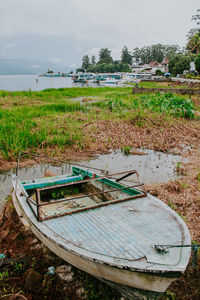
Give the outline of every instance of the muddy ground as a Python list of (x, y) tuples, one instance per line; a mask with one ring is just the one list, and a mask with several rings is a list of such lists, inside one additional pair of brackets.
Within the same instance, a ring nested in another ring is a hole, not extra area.
[[(181, 177), (177, 180), (163, 184), (145, 185), (146, 190), (166, 203), (180, 215), (188, 225), (193, 242), (200, 243), (200, 127), (200, 122), (196, 120), (179, 120), (175, 123), (169, 125), (165, 120), (156, 120), (149, 118), (141, 118), (142, 127), (134, 126), (134, 119), (132, 122), (123, 120), (114, 122), (107, 120), (84, 125), (85, 134), (93, 141), (87, 149), (81, 151), (75, 147), (68, 149), (61, 153), (59, 158), (70, 159), (91, 157), (98, 153), (105, 153), (110, 150), (125, 146), (137, 148), (143, 147), (166, 152), (181, 153), (188, 159), (188, 163), (177, 165)], [(109, 299), (120, 299), (122, 295), (118, 294), (109, 287), (87, 274), (70, 266), (50, 252), (36, 239), (29, 230), (23, 227), (18, 218), (12, 204), (9, 199), (2, 213), (0, 220), (0, 253), (6, 254), (6, 260), (0, 262), (0, 299), (50, 299)], [(162, 299), (175, 299), (180, 300), (192, 299), (196, 300), (200, 299), (200, 259), (198, 259), (197, 265), (194, 269), (190, 263), (183, 277), (177, 280), (171, 285)], [(47, 273), (50, 266), (58, 267), (66, 264), (65, 271), (65, 278), (61, 280), (59, 270), (53, 275)], [(7, 170), (16, 166), (16, 161), (8, 162), (0, 159), (0, 170)], [(48, 156), (53, 149), (37, 149), (37, 154)], [(35, 160), (26, 159), (21, 162), (21, 167), (33, 164)], [(47, 161), (47, 158), (37, 158), (38, 162)], [(12, 294), (19, 294), (14, 298)]]

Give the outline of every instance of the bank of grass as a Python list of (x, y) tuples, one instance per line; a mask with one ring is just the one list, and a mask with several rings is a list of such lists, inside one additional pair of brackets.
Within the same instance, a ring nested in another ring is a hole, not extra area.
[(167, 88), (172, 89), (170, 88), (182, 89), (182, 88), (184, 89), (189, 88), (187, 89), (192, 88), (186, 83), (178, 84), (175, 82), (171, 81), (155, 82), (151, 81), (147, 81), (145, 82), (140, 82), (139, 85), (140, 88), (165, 88), (165, 89)]
[(17, 91), (13, 92), (9, 91), (1, 91), (0, 89), (0, 96), (1, 102), (4, 102), (3, 98), (4, 99), (9, 100), (14, 99), (19, 102), (19, 99), (23, 99), (29, 101), (30, 99), (39, 100), (45, 102), (51, 102), (57, 100), (59, 101), (74, 98), (92, 96), (99, 97), (103, 96), (103, 97), (108, 94), (113, 92), (114, 90), (118, 90), (120, 94), (121, 93), (126, 92), (131, 93), (132, 89), (132, 87), (118, 87), (117, 89), (112, 87), (102, 87), (98, 88), (86, 87), (82, 88), (78, 87), (76, 88), (70, 88), (50, 89), (46, 89), (42, 91)]
[[(20, 151), (36, 151), (41, 148), (55, 148), (55, 155), (57, 150), (61, 151), (68, 147), (76, 146), (77, 149), (87, 148), (91, 142), (84, 131), (85, 125), (98, 121), (105, 120), (123, 120), (130, 121), (134, 126), (143, 127), (148, 123), (148, 126), (162, 126), (163, 122), (170, 124), (175, 122), (176, 118), (183, 117), (192, 118), (193, 102), (183, 97), (175, 96), (171, 94), (164, 95), (160, 94), (152, 95), (131, 95), (132, 88), (128, 87), (107, 88), (74, 88), (50, 89), (38, 92), (25, 91), (19, 92), (12, 92), (0, 91), (0, 152), (2, 157), (7, 160), (11, 160), (16, 159)], [(95, 102), (82, 103), (72, 99), (94, 97)]]
[[(66, 119), (66, 124), (61, 124), (60, 119), (60, 115), (71, 113), (72, 114), (79, 112), (84, 112), (88, 109), (79, 103), (74, 103), (58, 104), (30, 106), (17, 107), (0, 110), (0, 124), (1, 122), (0, 131), (0, 150), (2, 153), (4, 158), (10, 160), (17, 157), (20, 151), (24, 151), (28, 149), (35, 149), (38, 147), (49, 147), (58, 146), (62, 148), (66, 146), (70, 146), (81, 141), (81, 134), (79, 131), (78, 122), (73, 122)], [(71, 127), (66, 130), (66, 126), (69, 123)]]

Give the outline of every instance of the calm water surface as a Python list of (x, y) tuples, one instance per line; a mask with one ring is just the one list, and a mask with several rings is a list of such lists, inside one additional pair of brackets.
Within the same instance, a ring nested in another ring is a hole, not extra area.
[[(75, 83), (73, 83), (72, 79), (69, 77), (38, 77), (38, 75), (0, 75), (0, 90), (15, 91), (30, 90), (34, 91), (38, 91), (43, 90), (49, 88), (57, 88), (76, 87), (80, 87), (87, 86), (87, 84)], [(88, 85), (91, 86), (96, 86), (98, 85), (93, 84)]]
[[(165, 154), (161, 152), (156, 152), (152, 150), (140, 150), (147, 155), (131, 155), (127, 156), (123, 154), (120, 150), (118, 150), (106, 155), (99, 155), (95, 158), (91, 160), (87, 161), (81, 161), (77, 163), (89, 167), (93, 167), (105, 170), (109, 170), (109, 173), (112, 173), (130, 170), (137, 170), (139, 174), (140, 178), (143, 183), (160, 183), (167, 182), (171, 179), (174, 179), (178, 177), (176, 171), (176, 166), (178, 162), (183, 161), (180, 155)], [(21, 168), (19, 172), (19, 177), (21, 180), (39, 178), (43, 178), (46, 167), (52, 172), (59, 175), (64, 174), (71, 173), (69, 164), (65, 163), (60, 165), (55, 166), (55, 164), (38, 164), (32, 167), (26, 168)], [(9, 194), (11, 190), (11, 178), (13, 173), (15, 173), (15, 169), (0, 175), (0, 212), (6, 198)]]

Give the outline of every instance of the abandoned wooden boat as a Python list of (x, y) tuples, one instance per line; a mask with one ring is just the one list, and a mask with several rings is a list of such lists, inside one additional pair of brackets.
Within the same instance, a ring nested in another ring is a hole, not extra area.
[[(109, 174), (98, 175), (84, 168), (72, 167), (72, 174), (25, 181), (21, 182), (17, 176), (13, 175), (13, 201), (20, 218), (49, 249), (69, 263), (85, 271), (102, 280), (118, 290), (129, 299), (157, 299), (177, 277), (181, 276), (185, 270), (189, 260), (191, 252), (190, 247), (181, 247), (190, 243), (190, 234), (184, 221), (170, 208), (158, 199), (142, 191), (141, 184), (131, 180), (131, 176), (137, 175), (136, 171), (123, 172), (116, 174)], [(169, 244), (173, 247), (165, 247)]]

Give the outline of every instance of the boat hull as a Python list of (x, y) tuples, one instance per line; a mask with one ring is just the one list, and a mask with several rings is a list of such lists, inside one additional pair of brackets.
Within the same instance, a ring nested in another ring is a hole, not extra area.
[(126, 285), (116, 284), (107, 280), (101, 279), (103, 278), (97, 278), (108, 285), (119, 292), (120, 293), (125, 297), (128, 299), (132, 300), (136, 299), (135, 300), (141, 299), (139, 300), (155, 300), (159, 299), (162, 295), (164, 293), (158, 292), (148, 291), (143, 289), (133, 288), (135, 287), (130, 287)]
[(84, 271), (96, 277), (105, 282), (117, 290), (130, 299), (134, 299), (134, 297), (139, 297), (136, 299), (154, 299), (158, 298), (177, 277), (181, 275), (181, 272), (174, 273), (160, 272), (144, 272), (131, 269), (127, 269), (114, 266), (106, 264), (100, 261), (89, 259), (83, 256), (68, 249), (54, 240), (49, 237), (48, 235), (41, 231), (37, 225), (37, 221), (33, 218), (32, 220), (28, 218), (14, 191), (12, 197), (14, 205), (18, 214), (25, 226), (29, 226), (32, 231), (36, 237), (54, 253), (61, 258), (67, 262)]

